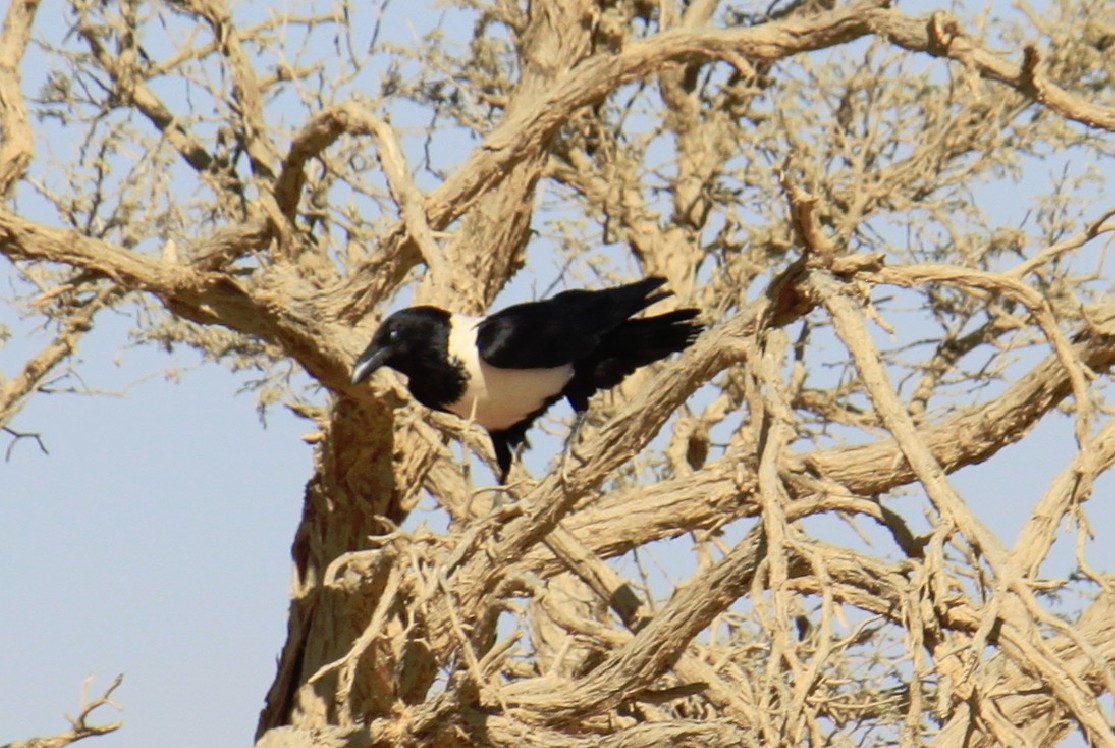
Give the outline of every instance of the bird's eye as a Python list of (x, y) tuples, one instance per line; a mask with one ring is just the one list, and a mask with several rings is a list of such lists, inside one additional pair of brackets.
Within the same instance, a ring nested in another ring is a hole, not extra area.
[(400, 331), (396, 328), (392, 328), (394, 329), (389, 330), (388, 337), (389, 341), (394, 342), (398, 340), (400, 336)]

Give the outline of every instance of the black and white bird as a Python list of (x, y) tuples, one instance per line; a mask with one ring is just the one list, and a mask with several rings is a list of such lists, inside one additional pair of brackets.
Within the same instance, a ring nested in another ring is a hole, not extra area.
[(502, 482), (506, 481), (514, 449), (524, 442), (527, 430), (554, 402), (564, 396), (579, 417), (587, 411), (589, 399), (596, 391), (613, 387), (638, 368), (660, 360), (689, 346), (704, 327), (694, 320), (699, 310), (689, 308), (637, 319), (631, 317), (672, 293), (661, 289), (666, 279), (652, 276), (640, 281), (603, 290), (568, 290), (543, 301), (514, 305), (486, 317), (461, 316), (433, 306), (416, 306), (393, 313), (381, 325), (354, 366), (351, 381), (355, 386), (385, 365), (407, 376), (409, 391), (425, 406), (469, 419), (484, 427), (491, 436)]

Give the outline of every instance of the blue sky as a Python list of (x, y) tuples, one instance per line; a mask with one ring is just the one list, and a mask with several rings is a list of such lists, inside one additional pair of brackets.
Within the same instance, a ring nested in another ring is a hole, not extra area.
[[(79, 367), (86, 387), (121, 395), (40, 395), (10, 424), (18, 430), (40, 433), (50, 454), (43, 454), (32, 440), (20, 440), (0, 467), (0, 584), (4, 602), (0, 625), (0, 741), (53, 734), (66, 728), (62, 713), (76, 711), (80, 684), (92, 672), (96, 694), (120, 671), (126, 680), (115, 696), (127, 711), (101, 710), (94, 721), (126, 720), (125, 729), (89, 744), (107, 748), (220, 746), (248, 744), (285, 635), (290, 573), (289, 547), (300, 515), (303, 487), (312, 474), (312, 448), (299, 438), (313, 427), (279, 407), (270, 409), (264, 430), (252, 394), (237, 394), (245, 379), (214, 365), (198, 366), (195, 355), (125, 347), (130, 320), (110, 313), (99, 316), (95, 330), (81, 342)], [(1071, 425), (1067, 417), (1053, 416), (1032, 437), (989, 464), (964, 470), (954, 479), (964, 493), (987, 498), (975, 511), (1009, 544), (1033, 498), (1072, 455)], [(47, 340), (0, 307), (0, 324), (9, 323), (19, 334), (0, 350), (0, 370), (10, 373)], [(1112, 480), (1104, 479), (1087, 511), (1098, 530), (1115, 526)], [(536, 436), (529, 464), (537, 470), (556, 452), (554, 441)], [(1112, 571), (1112, 556), (1102, 546), (1093, 549), (1091, 562)], [(1071, 547), (1060, 547), (1054, 573), (1065, 573), (1071, 564)], [(1018, 209), (1017, 194), (987, 195), (1007, 209)], [(1045, 186), (1046, 168), (1037, 167), (1028, 184)], [(397, 17), (392, 32), (404, 39), (410, 28)], [(520, 277), (513, 292), (529, 298), (528, 282)], [(176, 382), (161, 376), (167, 368), (183, 369)], [(1115, 167), (1101, 163), (1110, 184), (1115, 180)], [(670, 570), (681, 578), (684, 560)]]
[[(0, 628), (0, 740), (54, 734), (66, 726), (60, 712), (77, 709), (79, 684), (90, 672), (98, 676), (92, 690), (98, 693), (119, 671), (126, 674), (116, 698), (125, 708), (126, 729), (101, 739), (106, 746), (183, 746), (247, 744), (274, 671), (274, 659), (284, 638), (290, 575), (289, 548), (301, 511), (301, 491), (312, 470), (312, 449), (299, 438), (308, 425), (277, 408), (262, 430), (252, 395), (235, 395), (234, 376), (209, 365), (184, 374), (176, 385), (158, 377), (132, 386), (124, 396), (53, 395), (36, 397), (14, 422), (17, 429), (41, 432), (49, 456), (27, 439), (14, 446), (10, 461), (0, 464), (0, 584), (5, 602)], [(157, 373), (167, 359), (147, 352), (126, 352), (121, 367), (113, 363), (123, 328), (110, 324), (90, 335), (82, 345), (83, 375), (91, 388), (122, 389), (140, 372)], [(116, 720), (109, 708), (97, 716)]]

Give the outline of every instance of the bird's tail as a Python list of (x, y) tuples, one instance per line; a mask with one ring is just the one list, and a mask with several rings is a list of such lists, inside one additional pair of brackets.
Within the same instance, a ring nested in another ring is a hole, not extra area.
[(627, 320), (607, 333), (598, 347), (595, 355), (578, 363), (575, 375), (563, 392), (576, 412), (581, 413), (587, 409), (589, 398), (598, 390), (614, 387), (637, 369), (660, 360), (687, 347), (702, 332), (703, 324), (693, 321), (698, 315), (698, 310), (689, 308), (645, 318)]
[(550, 302), (561, 302), (552, 308), (561, 310), (567, 317), (566, 324), (578, 324), (584, 327), (586, 333), (612, 329), (630, 317), (672, 294), (669, 290), (657, 291), (667, 282), (664, 277), (652, 276), (635, 282), (598, 290), (576, 289), (564, 291), (556, 295)]
[(612, 299), (619, 302), (616, 306), (624, 309), (627, 317), (631, 316), (647, 308), (655, 303), (672, 295), (672, 291), (666, 290), (656, 291), (668, 281), (662, 276), (651, 276), (641, 280), (604, 290), (611, 295)]
[(655, 362), (672, 354), (683, 350), (693, 342), (703, 329), (703, 324), (693, 321), (699, 314), (697, 309), (688, 308), (648, 317), (627, 320), (608, 334), (602, 348), (609, 351), (609, 357), (619, 359), (632, 370)]

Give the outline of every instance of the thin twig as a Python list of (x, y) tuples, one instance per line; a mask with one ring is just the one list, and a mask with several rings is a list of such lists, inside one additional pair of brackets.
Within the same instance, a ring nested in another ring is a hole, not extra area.
[(81, 688), (81, 708), (76, 717), (65, 715), (71, 726), (71, 730), (49, 737), (34, 738), (9, 744), (3, 748), (62, 748), (85, 738), (108, 734), (120, 729), (123, 725), (123, 721), (99, 724), (90, 724), (89, 719), (93, 711), (104, 705), (110, 706), (119, 711), (123, 711), (123, 707), (111, 698), (113, 693), (123, 682), (123, 674), (119, 674), (102, 694), (90, 701), (88, 697), (88, 690), (95, 676), (91, 675), (84, 679)]

